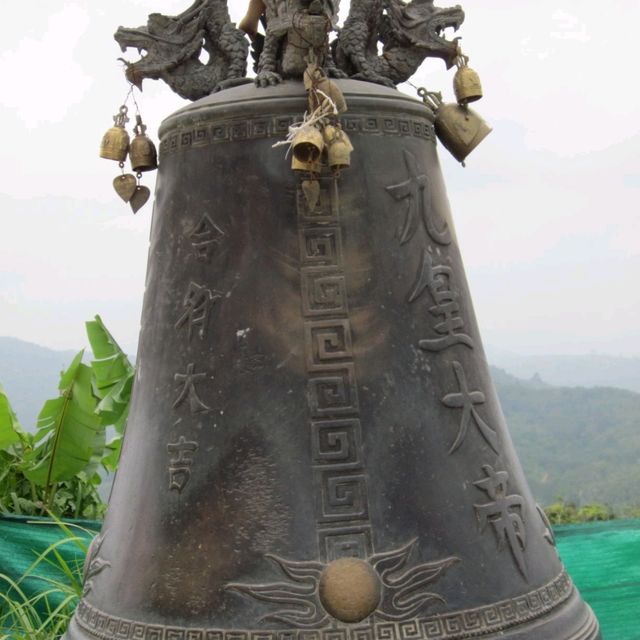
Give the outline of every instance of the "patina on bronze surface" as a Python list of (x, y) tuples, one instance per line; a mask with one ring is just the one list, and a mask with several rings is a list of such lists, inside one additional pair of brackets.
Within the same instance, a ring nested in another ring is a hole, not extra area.
[(68, 640), (450, 640), (476, 637), (518, 640), (593, 640), (600, 637), (597, 622), (562, 567), (546, 522), (531, 496), (506, 427), (483, 352), (436, 153), (432, 111), (420, 102), (378, 84), (338, 81), (350, 109), (339, 118), (354, 147), (350, 168), (337, 180), (328, 170), (320, 173), (317, 192), (305, 186), (306, 174), (293, 172), (282, 148), (273, 148), (305, 110), (307, 97), (300, 81), (262, 89), (247, 85), (214, 94), (174, 114), (162, 125), (158, 177), (134, 396), (120, 465), (101, 536), (88, 557), (85, 592), (67, 635)]

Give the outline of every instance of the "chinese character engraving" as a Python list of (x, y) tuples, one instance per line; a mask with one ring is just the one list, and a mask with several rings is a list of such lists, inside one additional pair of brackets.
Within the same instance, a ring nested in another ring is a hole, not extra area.
[(487, 494), (494, 502), (473, 505), (480, 523), (481, 532), (485, 531), (489, 523), (491, 524), (498, 542), (498, 549), (503, 550), (505, 542), (509, 547), (517, 566), (523, 577), (527, 580), (527, 569), (523, 552), (526, 545), (526, 534), (523, 520), (520, 514), (524, 505), (524, 499), (518, 495), (507, 495), (508, 472), (504, 471), (496, 471), (489, 465), (483, 465), (483, 469), (487, 477), (474, 483), (476, 487)]
[(177, 442), (167, 444), (167, 451), (171, 455), (169, 464), (170, 490), (177, 490), (180, 494), (191, 477), (191, 466), (193, 462), (193, 455), (199, 446), (197, 442), (186, 440), (184, 436), (180, 436)]
[(400, 234), (400, 243), (404, 244), (410, 240), (415, 233), (419, 216), (421, 216), (425, 230), (434, 242), (443, 245), (451, 244), (452, 240), (449, 228), (446, 221), (441, 231), (437, 228), (433, 220), (435, 213), (432, 206), (432, 195), (428, 176), (419, 167), (416, 157), (407, 150), (403, 150), (404, 160), (408, 175), (407, 179), (395, 185), (386, 186), (386, 190), (396, 201), (404, 202), (405, 212), (405, 218), (402, 230)]
[(452, 363), (459, 387), (459, 392), (446, 394), (442, 399), (443, 404), (450, 408), (462, 409), (462, 415), (457, 436), (448, 453), (452, 454), (460, 447), (467, 435), (469, 424), (473, 421), (483, 437), (493, 450), (498, 453), (498, 435), (487, 423), (483, 421), (475, 407), (485, 403), (485, 395), (480, 390), (470, 391), (463, 367), (458, 361)]
[(462, 331), (464, 327), (464, 319), (459, 315), (460, 309), (457, 301), (459, 294), (451, 288), (452, 269), (445, 265), (434, 265), (432, 258), (428, 251), (424, 250), (417, 278), (409, 298), (410, 303), (415, 301), (427, 290), (437, 305), (429, 307), (429, 311), (435, 318), (443, 318), (434, 328), (439, 337), (420, 340), (419, 345), (421, 349), (433, 352), (438, 352), (454, 345), (461, 344), (474, 349), (474, 344), (472, 338)]
[(192, 332), (194, 328), (198, 328), (198, 334), (201, 340), (206, 338), (211, 311), (216, 301), (221, 298), (221, 294), (217, 292), (191, 282), (183, 300), (184, 313), (178, 320), (175, 325), (176, 330), (187, 324), (188, 334), (190, 340), (192, 336)]
[(187, 367), (186, 373), (176, 373), (174, 376), (175, 381), (181, 383), (178, 396), (175, 400), (172, 406), (176, 408), (181, 405), (184, 401), (188, 399), (191, 413), (202, 413), (210, 409), (200, 398), (197, 393), (196, 384), (206, 378), (206, 373), (195, 373), (195, 365), (191, 362)]
[(208, 262), (213, 252), (214, 245), (218, 244), (225, 234), (211, 219), (207, 214), (204, 214), (200, 221), (189, 235), (189, 237), (197, 259), (202, 262)]

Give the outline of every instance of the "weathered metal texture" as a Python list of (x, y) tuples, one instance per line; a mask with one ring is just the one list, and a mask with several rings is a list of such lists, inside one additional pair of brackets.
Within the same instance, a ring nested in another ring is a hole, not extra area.
[(271, 148), (304, 109), (307, 98), (299, 82), (269, 88), (237, 87), (195, 103), (171, 116), (161, 128), (161, 151), (134, 397), (122, 456), (102, 534), (88, 556), (85, 592), (67, 636), (68, 640), (449, 640), (478, 637), (530, 640), (591, 640), (599, 637), (597, 622), (574, 588), (555, 551), (552, 533), (529, 491), (500, 410), (478, 332), (437, 157), (431, 112), (417, 101), (375, 84), (340, 82), (350, 108), (341, 120), (354, 145), (351, 167), (338, 179), (322, 176), (318, 205), (311, 211), (283, 148)]

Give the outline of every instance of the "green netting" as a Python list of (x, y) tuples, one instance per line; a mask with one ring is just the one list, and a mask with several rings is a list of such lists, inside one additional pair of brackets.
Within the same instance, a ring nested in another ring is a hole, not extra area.
[(604, 640), (640, 640), (640, 520), (632, 520), (562, 526), (555, 529), (558, 550), (563, 561), (585, 600), (590, 604), (600, 621)]
[[(70, 527), (74, 536), (81, 539), (80, 544), (68, 538), (59, 525), (46, 518), (11, 516), (0, 516), (0, 593), (19, 603), (22, 599), (2, 576), (6, 576), (14, 582), (18, 582), (18, 587), (27, 599), (52, 590), (51, 581), (67, 582), (67, 578), (59, 568), (53, 551), (45, 559), (38, 561), (39, 556), (52, 545), (68, 567), (77, 572), (81, 572), (84, 559), (84, 555), (81, 544), (86, 548), (92, 538), (92, 533), (99, 530), (101, 523), (81, 520), (63, 522)], [(63, 602), (63, 595), (55, 590), (44, 598), (40, 598), (35, 607), (39, 612), (43, 619)], [(0, 613), (5, 613), (8, 609), (5, 600), (0, 598)], [(30, 577), (22, 579), (27, 571)], [(0, 628), (0, 637), (5, 637), (2, 630)]]
[[(555, 528), (558, 550), (569, 572), (585, 599), (593, 608), (600, 621), (604, 640), (640, 640), (640, 520), (564, 526)], [(44, 519), (17, 517), (0, 517), (0, 573), (19, 579), (38, 556), (50, 545), (65, 537), (60, 527)], [(47, 587), (43, 578), (61, 579), (61, 574), (48, 564), (39, 564), (34, 576), (23, 582), (22, 587), (29, 594), (37, 594)], [(83, 563), (82, 553), (76, 544), (66, 543), (59, 548), (61, 554), (68, 563)], [(93, 531), (99, 531), (100, 523), (89, 521), (73, 521), (77, 525)], [(89, 542), (90, 534), (76, 528), (75, 532)]]

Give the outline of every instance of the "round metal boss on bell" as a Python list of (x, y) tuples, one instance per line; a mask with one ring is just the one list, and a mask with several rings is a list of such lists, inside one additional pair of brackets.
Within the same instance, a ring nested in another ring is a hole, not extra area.
[(454, 90), (457, 101), (461, 106), (478, 100), (483, 97), (483, 93), (480, 78), (477, 72), (465, 64), (459, 67), (454, 77)]
[(102, 139), (100, 147), (100, 157), (121, 162), (125, 162), (129, 148), (129, 135), (125, 129), (125, 125), (129, 120), (127, 116), (128, 108), (124, 105), (120, 107), (118, 114), (113, 117), (114, 121), (114, 126), (107, 130)]
[(131, 143), (129, 153), (132, 169), (137, 172), (143, 172), (157, 169), (157, 152), (154, 143), (146, 134), (146, 126), (142, 122), (141, 118), (138, 114), (136, 117), (137, 123), (135, 129), (136, 136)]

